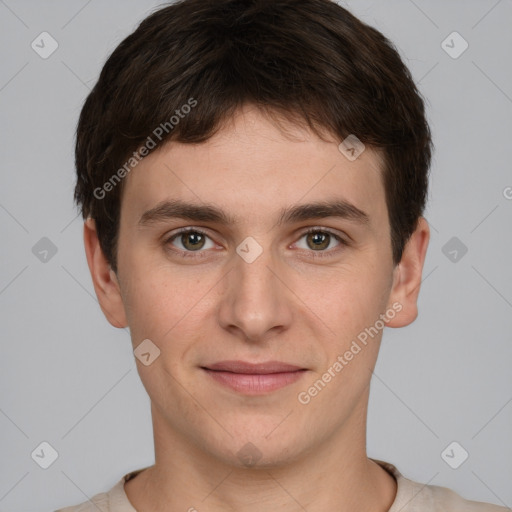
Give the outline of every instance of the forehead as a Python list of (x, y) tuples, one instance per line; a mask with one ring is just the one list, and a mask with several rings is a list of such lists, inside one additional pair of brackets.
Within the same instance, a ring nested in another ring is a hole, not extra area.
[(339, 199), (350, 203), (375, 218), (386, 214), (385, 199), (382, 176), (383, 159), (381, 153), (368, 147), (353, 161), (338, 146), (340, 141), (334, 139), (325, 141), (303, 126), (291, 123), (285, 124), (285, 131), (257, 109), (246, 107), (238, 111), (214, 136), (202, 143), (194, 144), (171, 141), (159, 148), (139, 162), (125, 179), (121, 215), (128, 223), (136, 223), (145, 212), (163, 202), (174, 199), (201, 204), (217, 205), (236, 222), (264, 221), (284, 208), (299, 204)]

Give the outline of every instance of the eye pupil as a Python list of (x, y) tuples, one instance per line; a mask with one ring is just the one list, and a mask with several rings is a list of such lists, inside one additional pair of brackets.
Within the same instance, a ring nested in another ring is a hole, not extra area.
[[(329, 246), (330, 236), (328, 233), (315, 232), (313, 233), (309, 233), (307, 239), (308, 237), (308, 244), (311, 248), (316, 249), (322, 249)], [(309, 244), (309, 241), (312, 241), (313, 246)]]
[(197, 232), (190, 232), (182, 235), (181, 239), (184, 247), (191, 250), (196, 250), (201, 249), (204, 245), (204, 236)]

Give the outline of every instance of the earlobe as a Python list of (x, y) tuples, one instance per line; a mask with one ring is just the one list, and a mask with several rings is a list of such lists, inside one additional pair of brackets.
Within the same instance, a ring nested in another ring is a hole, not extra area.
[(104, 255), (99, 242), (96, 229), (95, 222), (92, 218), (88, 218), (84, 223), (84, 243), (87, 260), (97, 298), (101, 308), (109, 323), (115, 327), (122, 328), (127, 326), (126, 316), (123, 302), (117, 277)]
[(397, 302), (402, 306), (401, 312), (386, 324), (390, 327), (401, 327), (411, 324), (416, 318), (418, 313), (417, 304), (422, 278), (422, 273), (429, 241), (430, 237), (430, 230), (427, 222), (424, 217), (420, 217), (415, 230), (408, 241), (404, 249), (400, 263), (396, 266), (388, 307)]

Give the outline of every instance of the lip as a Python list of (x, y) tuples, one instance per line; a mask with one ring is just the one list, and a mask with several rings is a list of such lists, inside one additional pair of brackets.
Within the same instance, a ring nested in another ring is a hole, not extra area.
[(235, 361), (222, 361), (206, 366), (201, 367), (212, 379), (223, 385), (243, 394), (254, 395), (263, 394), (280, 389), (295, 382), (302, 377), (307, 370), (298, 366), (276, 361), (271, 361), (255, 364), (237, 360)]

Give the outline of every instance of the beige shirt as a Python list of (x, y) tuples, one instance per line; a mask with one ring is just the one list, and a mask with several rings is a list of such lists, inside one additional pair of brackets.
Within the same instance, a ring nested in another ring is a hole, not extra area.
[[(451, 490), (443, 487), (421, 484), (410, 480), (401, 475), (395, 466), (383, 461), (372, 459), (390, 473), (397, 480), (397, 493), (394, 501), (388, 512), (501, 512), (510, 511), (509, 508), (473, 501), (466, 500)], [(128, 499), (124, 489), (124, 483), (142, 471), (147, 468), (143, 468), (124, 475), (121, 479), (110, 491), (97, 494), (88, 501), (81, 504), (60, 509), (54, 512), (137, 512)]]

